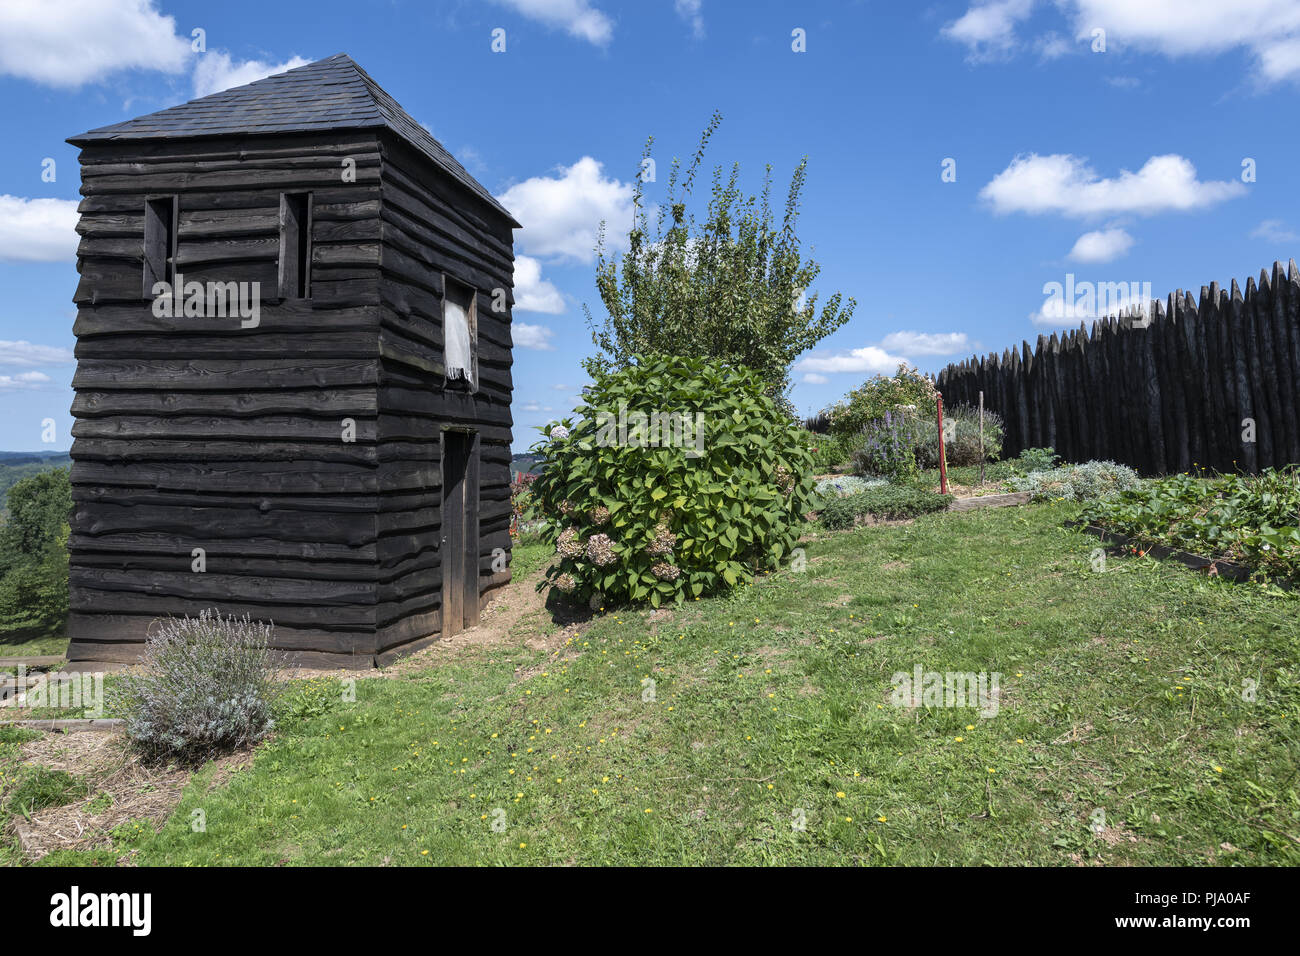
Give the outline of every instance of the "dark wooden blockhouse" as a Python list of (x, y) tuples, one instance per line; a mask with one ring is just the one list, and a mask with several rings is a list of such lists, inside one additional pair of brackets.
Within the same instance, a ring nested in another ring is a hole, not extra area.
[(137, 658), (153, 621), (211, 608), (275, 623), (276, 648), (303, 665), (367, 667), (475, 623), (485, 594), (508, 581), (513, 217), (347, 55), (339, 56), (77, 137), (82, 171), (72, 484), (75, 503), (70, 541), (70, 661), (126, 662)]

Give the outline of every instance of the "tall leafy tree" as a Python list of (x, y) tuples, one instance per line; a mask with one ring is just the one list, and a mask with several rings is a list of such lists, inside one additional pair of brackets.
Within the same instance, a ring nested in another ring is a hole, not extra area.
[(658, 207), (653, 234), (644, 190), (654, 137), (647, 139), (634, 190), (634, 221), (628, 236), (628, 251), (619, 258), (609, 250), (603, 222), (597, 249), (597, 288), (608, 314), (599, 327), (586, 305), (584, 310), (598, 353), (583, 362), (590, 375), (629, 365), (635, 355), (690, 355), (747, 367), (766, 381), (769, 394), (782, 400), (789, 386), (789, 367), (798, 356), (849, 320), (857, 303), (835, 292), (818, 310), (818, 294), (809, 291), (820, 272), (819, 263), (804, 257), (796, 230), (807, 165), (806, 156), (794, 170), (779, 227), (771, 206), (772, 166), (766, 166), (761, 194), (745, 196), (738, 185), (740, 166), (734, 163), (725, 179), (722, 166), (713, 169), (711, 195), (701, 222), (686, 209), (707, 145), (723, 117), (715, 111), (690, 162), (684, 168), (677, 158), (671, 163), (666, 204)]
[(68, 613), (68, 555), (66, 549), (69, 532), (68, 518), (73, 505), (67, 469), (55, 469), (24, 478), (10, 488), (7, 495), (7, 517), (0, 529), (0, 642), (31, 637), (38, 633), (59, 631)]

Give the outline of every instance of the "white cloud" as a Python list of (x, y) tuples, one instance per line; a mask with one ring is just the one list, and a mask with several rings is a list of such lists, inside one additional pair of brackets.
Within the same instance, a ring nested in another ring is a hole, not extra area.
[(1173, 58), (1194, 55), (1214, 55), (1236, 49), (1248, 50), (1255, 58), (1257, 77), (1267, 83), (1300, 75), (1300, 3), (1295, 0), (1234, 0), (1230, 3), (1180, 0), (1142, 0), (1141, 4), (1125, 0), (1072, 0), (1076, 30), (1082, 36), (1098, 26), (1106, 29), (1108, 46), (1114, 42), (1140, 50), (1151, 50)]
[(1070, 53), (1073, 48), (1072, 43), (1066, 38), (1055, 32), (1051, 32), (1038, 39), (1035, 44), (1041, 59), (1046, 60), (1055, 60)]
[(194, 90), (196, 97), (206, 96), (227, 89), (248, 84), (260, 79), (306, 65), (312, 61), (294, 56), (280, 64), (273, 64), (258, 60), (234, 62), (229, 54), (222, 51), (211, 51), (201, 56), (194, 71)]
[(1091, 231), (1080, 236), (1068, 255), (1069, 259), (1083, 263), (1105, 263), (1125, 255), (1131, 248), (1136, 240), (1123, 228), (1110, 228), (1110, 229)]
[(970, 7), (963, 16), (947, 24), (941, 31), (942, 35), (967, 46), (969, 60), (976, 61), (995, 59), (1009, 55), (1017, 45), (1016, 24), (1030, 15), (1035, 0), (985, 0)]
[(880, 344), (880, 348), (906, 356), (937, 355), (949, 355), (967, 351), (971, 348), (966, 333), (924, 333), (909, 331), (899, 331), (887, 335)]
[(39, 388), (51, 381), (50, 377), (40, 372), (31, 371), (17, 374), (12, 376), (8, 375), (0, 375), (0, 391), (9, 391)]
[(1295, 36), (1260, 45), (1256, 50), (1258, 75), (1266, 84), (1286, 79), (1296, 80), (1300, 75), (1300, 38)]
[(30, 199), (5, 194), (0, 196), (0, 261), (43, 262), (71, 260), (75, 258), (79, 238), (75, 231), (78, 220), (78, 201), (46, 198)]
[(585, 155), (570, 167), (558, 167), (556, 177), (534, 177), (512, 186), (497, 198), (523, 225), (516, 240), (533, 256), (565, 259), (587, 264), (594, 261), (598, 230), (602, 219), (608, 223), (607, 233), (611, 248), (625, 248), (626, 241), (622, 234), (631, 226), (633, 215), (633, 184), (604, 177), (602, 163)]
[(549, 342), (554, 332), (546, 326), (517, 322), (513, 322), (511, 328), (514, 345), (523, 348), (548, 351), (555, 347)]
[(24, 340), (0, 340), (0, 367), (10, 367), (29, 368), (40, 366), (70, 364), (75, 361), (74, 353), (68, 348), (35, 344)]
[[(1117, 287), (1113, 292), (1099, 283), (1081, 283), (1076, 284), (1073, 301), (1069, 301), (1065, 296), (1046, 293), (1044, 304), (1029, 317), (1035, 325), (1057, 328), (1069, 327), (1076, 328), (1080, 325), (1105, 316), (1118, 315), (1137, 307), (1145, 313), (1151, 303), (1146, 296), (1151, 284), (1145, 283), (1145, 289), (1137, 283), (1117, 283)], [(1086, 287), (1092, 294), (1083, 293)]]
[(498, 4), (510, 7), (522, 15), (551, 27), (564, 29), (569, 35), (603, 47), (612, 40), (613, 24), (611, 18), (586, 0), (494, 0)]
[(1079, 218), (1121, 214), (1151, 215), (1162, 212), (1201, 209), (1245, 194), (1245, 185), (1235, 181), (1199, 181), (1193, 163), (1181, 156), (1172, 154), (1150, 157), (1137, 173), (1122, 169), (1118, 177), (1103, 179), (1082, 158), (1067, 154), (1038, 155), (1032, 154), (1018, 156), (983, 188), (979, 195), (998, 213), (1022, 212), (1032, 214), (1052, 213)]
[(706, 33), (702, 13), (702, 0), (675, 0), (675, 8), (678, 16), (691, 25), (694, 37), (701, 40)]
[(795, 367), (797, 371), (816, 373), (864, 372), (869, 373), (894, 372), (904, 361), (901, 357), (889, 354), (884, 349), (874, 346), (868, 346), (844, 352), (818, 356), (814, 355), (797, 362)]
[(57, 4), (47, 0), (5, 0), (0, 5), (0, 72), (54, 87), (74, 89), (122, 70), (143, 69), (175, 74), (187, 69), (192, 52), (189, 39), (176, 36), (174, 18), (160, 14), (153, 0), (61, 0)]
[(529, 311), (550, 314), (559, 314), (565, 312), (567, 307), (562, 294), (553, 284), (542, 279), (540, 262), (534, 258), (523, 255), (516, 257), (514, 267), (514, 311)]
[(1269, 219), (1260, 222), (1248, 236), (1253, 239), (1259, 239), (1273, 243), (1295, 242), (1300, 239), (1300, 235), (1288, 228), (1282, 220), (1276, 219)]
[(824, 384), (830, 380), (825, 375), (836, 373), (892, 373), (902, 364), (909, 364), (906, 358), (933, 355), (949, 355), (967, 351), (974, 347), (965, 333), (927, 333), (911, 331), (898, 331), (889, 334), (877, 345), (871, 345), (846, 351), (811, 355), (797, 362), (794, 370), (803, 373), (802, 381), (811, 384)]
[[(1129, 49), (1160, 54), (1172, 58), (1216, 55), (1237, 49), (1253, 57), (1255, 78), (1264, 84), (1300, 79), (1300, 2), (1296, 0), (1141, 0), (1056, 0), (1055, 5), (1071, 22), (1075, 38), (1091, 42), (1093, 29), (1105, 29), (1107, 51)], [(963, 16), (942, 28), (942, 35), (965, 45), (971, 61), (1007, 58), (1021, 46), (1016, 27), (1030, 16), (1035, 0), (982, 0), (971, 5)], [(1051, 43), (1050, 39), (1037, 39), (1039, 48)]]

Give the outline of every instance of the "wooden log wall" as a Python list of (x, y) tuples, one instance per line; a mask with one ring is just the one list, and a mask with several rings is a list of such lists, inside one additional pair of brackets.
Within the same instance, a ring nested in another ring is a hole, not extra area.
[[(438, 631), (439, 420), (449, 413), (481, 430), (484, 443), (484, 549), (510, 547), (496, 487), (509, 481), (510, 315), (497, 319), (479, 302), (484, 387), (466, 408), (439, 405), (440, 305), (426, 272), (453, 259), (466, 283), (478, 276), (508, 290), (513, 276), (509, 226), (475, 221), (463, 210), (483, 203), (431, 194), (444, 177), (412, 159), (385, 178), (385, 159), (398, 151), (383, 133), (337, 132), (328, 135), (97, 144), (83, 149), (75, 390), (70, 553), (70, 660), (135, 660), (153, 620), (209, 608), (275, 622), (277, 648), (304, 665), (367, 667)], [(156, 317), (142, 294), (143, 211), (147, 197), (178, 195), (177, 268), (187, 281), (261, 282), (261, 323), (244, 329), (237, 318)], [(280, 196), (289, 191), (313, 193), (310, 300), (278, 300)], [(193, 549), (205, 549), (206, 571), (193, 571)], [(343, 159), (355, 161), (355, 183), (342, 178)], [(355, 441), (344, 441), (344, 418), (355, 423)], [(501, 583), (488, 566), (483, 585)]]
[[(383, 135), (380, 296), (383, 306), (380, 334), (379, 434), (381, 443), (380, 560), (383, 567), (437, 568), (441, 526), (440, 433), (447, 428), (472, 430), (478, 434), (478, 540), (474, 556), (481, 604), (491, 590), (510, 581), (509, 470), (511, 440), (513, 233), (507, 222), (475, 212), (483, 207), (450, 178), (431, 179), (420, 172), (426, 162), (397, 136)], [(445, 275), (475, 290), (477, 386), (473, 394), (443, 388), (442, 307)], [(379, 625), (390, 630), (379, 647), (382, 654), (417, 631), (441, 631), (441, 578), (434, 569), (432, 580), (419, 573), (394, 579), (383, 595)], [(502, 549), (507, 568), (493, 571), (494, 550)], [(418, 495), (400, 493), (410, 487), (405, 475), (417, 482)]]
[[(986, 406), (1001, 415), (1005, 423), (1004, 458), (1031, 447), (1052, 447), (1066, 460), (1108, 459), (1130, 465), (1145, 475), (1185, 472), (1195, 467), (1251, 473), (1300, 461), (1300, 273), (1293, 259), (1285, 271), (1280, 263), (1241, 290), (1235, 279), (1227, 291), (1215, 283), (1201, 288), (1198, 300), (1182, 290), (1152, 304), (1144, 316), (1134, 311), (1094, 322), (1090, 333), (1086, 328), (1040, 337), (1032, 353), (1029, 344), (945, 367), (936, 379), (946, 405), (976, 405), (982, 389)], [(1255, 442), (1243, 439), (1247, 418), (1255, 422)]]

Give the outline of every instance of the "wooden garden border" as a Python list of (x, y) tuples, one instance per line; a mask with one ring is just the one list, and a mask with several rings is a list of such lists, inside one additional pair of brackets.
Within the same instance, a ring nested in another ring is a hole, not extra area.
[(959, 512), (990, 508), (1014, 506), (1029, 503), (1032, 492), (1014, 492), (956, 498), (949, 504), (947, 510), (953, 512)]
[[(1079, 530), (1104, 542), (1121, 547), (1137, 547), (1144, 553), (1163, 559), (1173, 559), (1195, 570), (1208, 571), (1211, 567), (1215, 576), (1236, 582), (1251, 581), (1256, 574), (1264, 574), (1247, 566), (1224, 559), (1213, 559), (1197, 554), (1157, 544), (1150, 544), (1140, 539), (1109, 530), (1101, 526), (1072, 521), (1066, 522), (1066, 526)], [(1264, 576), (1269, 582), (1285, 590), (1293, 590), (1295, 586), (1284, 581), (1280, 581)]]
[(66, 733), (90, 731), (103, 732), (112, 732), (122, 729), (126, 720), (119, 718), (70, 718), (68, 719), (25, 719), (0, 721), (0, 727), (11, 726), (47, 732), (62, 732)]

